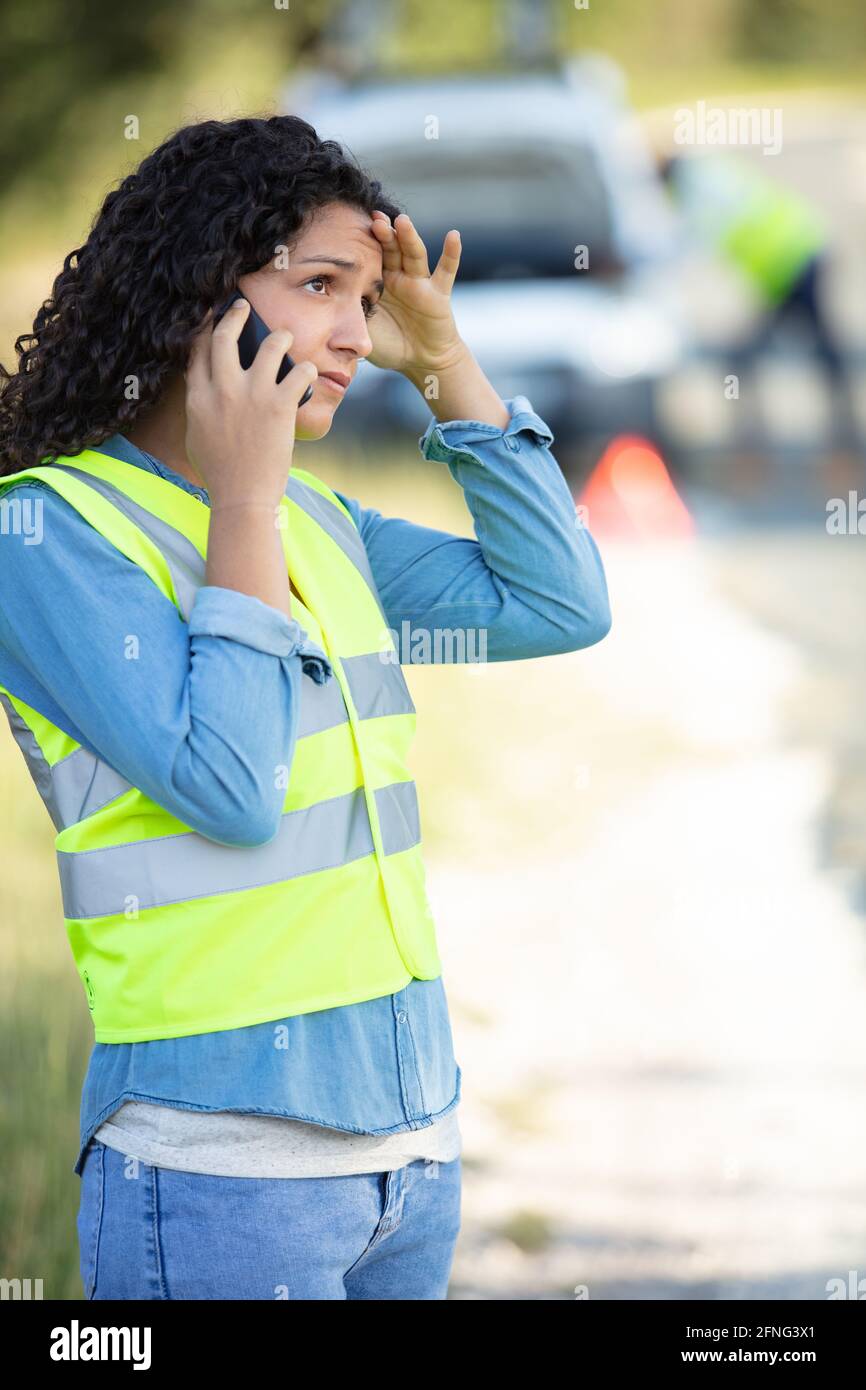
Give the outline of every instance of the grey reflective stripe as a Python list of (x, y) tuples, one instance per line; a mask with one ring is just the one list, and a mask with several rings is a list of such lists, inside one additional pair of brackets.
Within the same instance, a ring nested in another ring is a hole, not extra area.
[(299, 739), (332, 728), (340, 724), (348, 722), (348, 713), (342, 691), (336, 677), (332, 678), (321, 685), (309, 678), (302, 682), (297, 737)]
[(132, 788), (131, 784), (106, 763), (81, 745), (54, 765), (48, 763), (32, 731), (20, 715), (6, 694), (0, 694), (13, 734), (24, 756), (31, 776), (56, 828), (60, 831), (92, 814)]
[(132, 784), (108, 764), (81, 746), (52, 766), (52, 778), (64, 827), (77, 823), (101, 809), (132, 789)]
[[(194, 545), (184, 534), (132, 500), (119, 488), (72, 465), (55, 465), (88, 483), (117, 506), (148, 534), (165, 556), (185, 620), (189, 619), (196, 588), (205, 581), (205, 562)], [(290, 477), (285, 494), (324, 529), (361, 573), (371, 591), (384, 618), (385, 614), (377, 591), (364, 544), (354, 523), (345, 513), (310, 486)]]
[(370, 567), (367, 553), (359, 532), (353, 521), (347, 516), (341, 507), (332, 503), (314, 488), (290, 476), (285, 494), (299, 506), (330, 535), (331, 539), (340, 547), (362, 575), (371, 591), (386, 624), (387, 618)]
[(131, 499), (119, 488), (72, 465), (54, 465), (77, 477), (103, 495), (147, 534), (164, 556), (170, 572), (184, 620), (188, 622), (198, 587), (204, 583), (206, 572), (205, 562), (195, 546), (183, 533)]
[(375, 795), (385, 855), (394, 854), (418, 844), (421, 838), (420, 817), (416, 787), (413, 780), (393, 784), (376, 790)]
[[(139, 911), (228, 892), (239, 892), (340, 866), (375, 852), (363, 786), (353, 792), (283, 815), (276, 838), (266, 844), (252, 847), (226, 846), (193, 832), (77, 853), (57, 852), (65, 918), (72, 920), (123, 914), (131, 903)], [(386, 855), (408, 848), (420, 839), (414, 783), (409, 782), (376, 791)]]
[(399, 663), (383, 660), (378, 652), (341, 659), (348, 680), (353, 701), (360, 719), (417, 712)]
[(13, 735), (25, 759), (30, 774), (57, 830), (64, 827), (51, 776), (51, 768), (44, 756), (32, 731), (15, 708), (8, 696), (4, 692), (0, 697), (4, 706)]

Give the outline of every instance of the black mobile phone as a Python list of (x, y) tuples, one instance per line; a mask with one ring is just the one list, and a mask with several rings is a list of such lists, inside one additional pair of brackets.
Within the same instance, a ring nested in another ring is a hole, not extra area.
[[(238, 341), (239, 356), (242, 367), (246, 370), (251, 366), (259, 347), (264, 339), (270, 334), (271, 330), (250, 303), (249, 311)], [(236, 291), (215, 310), (213, 321), (214, 327), (227, 310), (237, 299), (245, 297), (240, 290)], [(287, 352), (281, 361), (276, 377), (276, 383), (282, 381), (295, 364), (291, 356)], [(308, 401), (313, 393), (313, 387), (309, 386), (300, 400), (298, 408)]]

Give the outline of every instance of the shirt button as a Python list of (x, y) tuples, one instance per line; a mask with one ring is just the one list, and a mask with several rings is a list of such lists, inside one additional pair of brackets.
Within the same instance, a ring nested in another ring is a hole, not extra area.
[(517, 452), (520, 447), (519, 440), (513, 436), (506, 436), (505, 439), (506, 447), (513, 452)]
[(407, 1018), (407, 1014), (401, 1010), (397, 1015), (397, 1022), (401, 1024), (405, 1023)]

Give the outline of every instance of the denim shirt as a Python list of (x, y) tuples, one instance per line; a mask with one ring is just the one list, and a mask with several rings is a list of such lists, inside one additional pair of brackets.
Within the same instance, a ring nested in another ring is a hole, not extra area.
[[(276, 831), (284, 793), (274, 794), (267, 769), (292, 760), (301, 679), (334, 679), (326, 655), (288, 615), (241, 591), (201, 585), (186, 627), (177, 623), (177, 610), (146, 575), (46, 485), (35, 480), (11, 488), (19, 497), (51, 498), (45, 510), (53, 545), (31, 545), (20, 535), (3, 535), (0, 570), (0, 681), (192, 828), (228, 844), (256, 843)], [(609, 631), (610, 615), (603, 565), (549, 446), (554, 438), (525, 396), (505, 402), (511, 418), (505, 429), (477, 421), (430, 422), (418, 445), (424, 458), (444, 463), (463, 490), (477, 532), (474, 541), (383, 514), (337, 492), (357, 523), (390, 627), (485, 628), (487, 661), (526, 659), (589, 647)], [(281, 1115), (351, 1132), (382, 1135), (427, 1127), (458, 1106), (462, 1073), (456, 1061), (442, 976), (412, 982), (392, 995), (244, 1027), (171, 1039), (93, 1046), (81, 1099), (78, 1175), (92, 1134), (127, 1098), (195, 1110)], [(95, 448), (160, 475), (208, 503), (207, 493), (116, 433)], [(152, 664), (100, 662), (100, 653), (112, 651), (134, 608), (137, 631), (160, 658)], [(424, 651), (397, 644), (404, 664), (425, 660)]]

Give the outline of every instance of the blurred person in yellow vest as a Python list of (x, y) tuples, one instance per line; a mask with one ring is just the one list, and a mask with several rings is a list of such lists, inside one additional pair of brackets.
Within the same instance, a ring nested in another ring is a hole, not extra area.
[(757, 356), (767, 351), (779, 327), (797, 321), (804, 323), (832, 394), (832, 427), (836, 442), (856, 449), (859, 440), (850, 400), (846, 364), (826, 309), (826, 283), (830, 252), (827, 223), (807, 199), (764, 174), (753, 162), (742, 156), (712, 153), (686, 156), (663, 156), (659, 162), (660, 172), (688, 232), (734, 266), (751, 286), (759, 305), (759, 321), (749, 340), (737, 349), (737, 365), (751, 366)]

